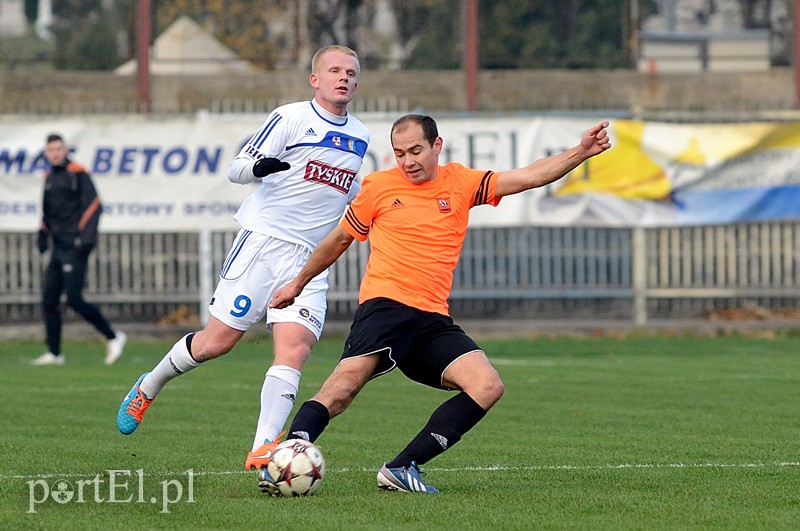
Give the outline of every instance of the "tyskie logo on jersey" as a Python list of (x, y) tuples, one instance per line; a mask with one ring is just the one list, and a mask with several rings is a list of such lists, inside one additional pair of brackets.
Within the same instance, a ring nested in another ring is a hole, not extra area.
[(344, 194), (348, 193), (357, 174), (349, 169), (344, 169), (331, 166), (323, 162), (313, 160), (308, 162), (305, 172), (304, 179), (308, 181), (315, 182), (327, 185)]

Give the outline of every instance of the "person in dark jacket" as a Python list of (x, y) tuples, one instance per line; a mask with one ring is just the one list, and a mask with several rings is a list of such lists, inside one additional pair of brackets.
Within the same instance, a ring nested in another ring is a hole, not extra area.
[(45, 174), (42, 208), (42, 220), (37, 236), (37, 245), (40, 253), (46, 253), (52, 241), (52, 250), (45, 276), (42, 299), (48, 351), (32, 361), (32, 365), (63, 365), (65, 360), (61, 352), (62, 318), (61, 296), (65, 292), (67, 305), (96, 328), (107, 340), (106, 364), (110, 365), (117, 361), (122, 354), (127, 338), (126, 334), (112, 329), (109, 323), (96, 306), (85, 301), (82, 294), (89, 256), (97, 241), (98, 225), (101, 212), (100, 200), (90, 176), (84, 167), (68, 159), (68, 149), (62, 137), (57, 134), (50, 134), (47, 138), (44, 154), (52, 168)]

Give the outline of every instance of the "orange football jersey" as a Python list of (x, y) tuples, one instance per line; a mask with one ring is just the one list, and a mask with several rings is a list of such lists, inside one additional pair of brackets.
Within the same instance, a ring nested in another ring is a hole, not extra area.
[(453, 271), (457, 264), (467, 229), (470, 208), (484, 204), (498, 205), (500, 198), (496, 198), (497, 172), (471, 169), (452, 162), (438, 168), (436, 179), (422, 184), (413, 184), (404, 177), (399, 167), (384, 171), (374, 172), (365, 177), (361, 190), (346, 212), (340, 224), (350, 234), (359, 241), (370, 240), (370, 255), (365, 275), (360, 288), (359, 303), (378, 297), (386, 297), (424, 311), (448, 314), (448, 298), (452, 287)]

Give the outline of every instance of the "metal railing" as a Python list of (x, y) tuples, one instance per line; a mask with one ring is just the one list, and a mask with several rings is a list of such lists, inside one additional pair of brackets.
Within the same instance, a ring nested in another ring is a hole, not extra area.
[[(797, 306), (800, 301), (800, 220), (711, 226), (646, 228), (548, 227), (470, 228), (454, 278), (451, 300), (452, 315), (485, 319), (620, 319), (643, 327), (651, 319), (694, 319), (710, 311), (750, 304), (771, 308)], [(90, 259), (86, 295), (117, 321), (153, 321), (183, 305), (205, 318), (209, 299), (216, 285), (216, 274), (236, 233), (203, 231), (195, 233), (104, 233)], [(22, 323), (38, 320), (44, 258), (35, 250), (35, 233), (0, 233), (0, 323)], [(354, 244), (332, 267), (328, 297), (330, 319), (349, 319), (357, 304), (358, 287), (369, 253), (369, 244)]]

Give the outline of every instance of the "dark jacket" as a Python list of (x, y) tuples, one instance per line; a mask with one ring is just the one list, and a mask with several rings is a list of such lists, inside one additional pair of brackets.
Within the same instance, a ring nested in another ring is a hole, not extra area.
[(64, 165), (54, 166), (45, 176), (42, 207), (43, 213), (41, 230), (51, 237), (57, 247), (74, 246), (85, 252), (91, 251), (97, 241), (98, 225), (101, 212), (100, 200), (90, 176), (84, 167), (77, 163), (67, 160)]

